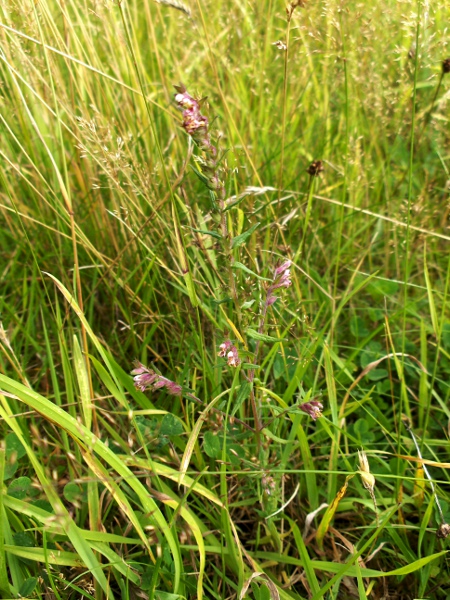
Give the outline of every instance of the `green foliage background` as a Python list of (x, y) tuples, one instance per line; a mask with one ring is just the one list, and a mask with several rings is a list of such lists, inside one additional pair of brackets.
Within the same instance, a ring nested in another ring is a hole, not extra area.
[[(4, 0), (0, 7), (0, 315), (0, 435), (4, 441), (0, 453), (0, 596), (58, 598), (235, 598), (246, 591), (256, 598), (448, 598), (446, 541), (436, 537), (436, 528), (449, 518), (448, 444), (450, 345), (448, 224), (450, 75), (443, 74), (442, 61), (450, 56), (448, 2), (323, 0), (296, 7), (289, 22), (281, 0), (217, 1)], [(215, 228), (210, 195), (192, 169), (197, 150), (184, 132), (173, 99), (173, 85), (181, 81), (195, 97), (208, 97), (203, 107), (223, 158), (228, 197), (239, 200), (227, 213), (231, 238), (253, 230), (234, 250), (235, 276), (243, 317), (238, 324), (225, 280), (226, 262), (218, 239), (204, 232)], [(264, 333), (284, 342), (264, 342), (254, 387), (265, 427), (257, 436), (244, 378), (216, 354), (227, 336), (237, 343), (245, 361), (252, 364), (259, 310), (274, 267), (291, 257), (293, 284), (271, 308)], [(183, 397), (137, 391), (129, 374), (135, 359), (154, 366), (165, 376), (185, 386)], [(359, 476), (352, 477), (335, 513), (325, 513), (350, 475), (356, 474), (360, 449), (365, 450), (375, 479), (376, 509)], [(410, 434), (401, 421), (405, 414), (434, 481), (441, 514)], [(314, 422), (297, 405), (314, 398), (324, 405), (323, 417)], [(324, 172), (312, 181), (306, 170), (313, 160), (323, 160)]]

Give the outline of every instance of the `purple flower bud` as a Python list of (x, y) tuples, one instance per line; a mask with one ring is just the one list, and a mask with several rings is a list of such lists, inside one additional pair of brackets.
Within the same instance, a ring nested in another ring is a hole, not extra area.
[(322, 417), (323, 405), (318, 401), (312, 400), (312, 401), (304, 403), (300, 405), (300, 409), (309, 415), (314, 421), (318, 418)]
[(287, 260), (284, 262), (274, 270), (274, 280), (275, 280), (287, 270), (290, 268), (291, 264), (292, 264), (290, 260)]
[(291, 283), (291, 275), (290, 268), (291, 264), (292, 264), (290, 260), (285, 260), (282, 264), (275, 268), (274, 275), (273, 284), (269, 287), (267, 291), (266, 306), (272, 305), (276, 300), (276, 296), (273, 296), (273, 291), (285, 287), (290, 287)]
[(289, 287), (292, 283), (291, 279), (290, 278), (290, 271), (288, 268), (282, 275), (271, 287), (271, 291), (278, 289), (282, 287)]

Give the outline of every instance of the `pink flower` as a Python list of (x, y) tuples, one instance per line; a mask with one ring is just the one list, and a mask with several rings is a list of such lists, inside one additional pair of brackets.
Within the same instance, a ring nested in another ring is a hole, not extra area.
[(237, 348), (233, 345), (227, 355), (227, 362), (229, 366), (236, 367), (240, 364), (241, 361), (239, 357)]
[(318, 418), (322, 417), (323, 405), (319, 401), (314, 400), (304, 403), (300, 405), (300, 409), (309, 415), (314, 421)]
[(158, 389), (166, 389), (167, 393), (174, 395), (180, 395), (182, 391), (182, 387), (178, 384), (158, 374), (141, 363), (137, 361), (135, 362), (136, 368), (131, 373), (134, 377), (134, 384), (136, 388), (143, 392), (144, 392), (148, 389), (154, 391)]
[(240, 364), (241, 360), (240, 360), (237, 348), (234, 346), (230, 340), (226, 340), (219, 346), (220, 350), (218, 354), (219, 357), (227, 358), (227, 362), (229, 366), (237, 367)]
[(268, 288), (267, 292), (266, 303), (266, 307), (268, 307), (275, 303), (278, 298), (274, 296), (273, 292), (278, 289), (285, 287), (285, 288), (290, 287), (292, 283), (291, 278), (290, 266), (292, 264), (290, 260), (286, 260), (281, 264), (275, 268), (274, 272), (274, 276), (272, 285)]
[(279, 266), (274, 270), (274, 280), (275, 280), (287, 270), (290, 268), (291, 264), (292, 264), (290, 260), (286, 260)]
[(268, 295), (266, 302), (267, 306), (270, 306), (275, 303), (278, 299), (278, 297), (273, 295)]
[(175, 86), (177, 93), (174, 98), (180, 110), (182, 110), (183, 118), (182, 126), (185, 130), (193, 139), (203, 152), (203, 156), (197, 156), (196, 159), (201, 166), (201, 170), (205, 183), (210, 190), (220, 193), (224, 192), (224, 185), (220, 178), (220, 167), (217, 161), (218, 150), (211, 141), (209, 130), (209, 122), (207, 117), (201, 114), (201, 106), (202, 102), (195, 99), (188, 93), (184, 85)]
[(226, 357), (229, 349), (232, 347), (232, 343), (230, 340), (226, 340), (219, 346), (220, 350), (218, 354), (219, 357)]

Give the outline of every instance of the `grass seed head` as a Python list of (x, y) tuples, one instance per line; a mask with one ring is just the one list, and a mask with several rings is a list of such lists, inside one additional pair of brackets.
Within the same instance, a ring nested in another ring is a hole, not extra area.
[(436, 537), (439, 539), (446, 539), (450, 534), (450, 525), (444, 522), (445, 523), (441, 523), (436, 532)]
[(366, 453), (363, 451), (358, 451), (359, 465), (359, 473), (361, 477), (364, 487), (369, 490), (373, 492), (375, 485), (375, 477), (370, 473), (370, 469)]
[(450, 58), (446, 58), (448, 59), (444, 59), (442, 63), (442, 70), (443, 74), (445, 74), (450, 73)]

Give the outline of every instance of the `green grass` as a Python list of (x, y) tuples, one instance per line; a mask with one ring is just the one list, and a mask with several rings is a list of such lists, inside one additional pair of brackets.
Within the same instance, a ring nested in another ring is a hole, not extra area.
[[(359, 598), (450, 598), (447, 541), (435, 534), (450, 517), (448, 440), (450, 415), (449, 98), (450, 75), (442, 74), (442, 61), (449, 57), (449, 3), (321, 0), (296, 7), (289, 23), (284, 2), (139, 1), (5, 0), (0, 7), (0, 320), (0, 597), (176, 600), (180, 598), (280, 600)], [(225, 198), (212, 194), (195, 173), (201, 151), (183, 129), (172, 86), (181, 82), (195, 98), (208, 97), (201, 112), (208, 116), (212, 143), (218, 146)], [(184, 388), (180, 396), (135, 389), (130, 372), (136, 359)], [(278, 300), (261, 316), (275, 267), (290, 258), (292, 287), (275, 290)], [(235, 369), (217, 354), (226, 338), (235, 345), (244, 364)], [(376, 482), (373, 493), (360, 473), (357, 450), (364, 450)], [(323, 403), (323, 416), (314, 422), (298, 405), (313, 400)], [(324, 172), (311, 178), (306, 171), (314, 160), (323, 160)], [(425, 474), (413, 435), (435, 485), (436, 497)]]

